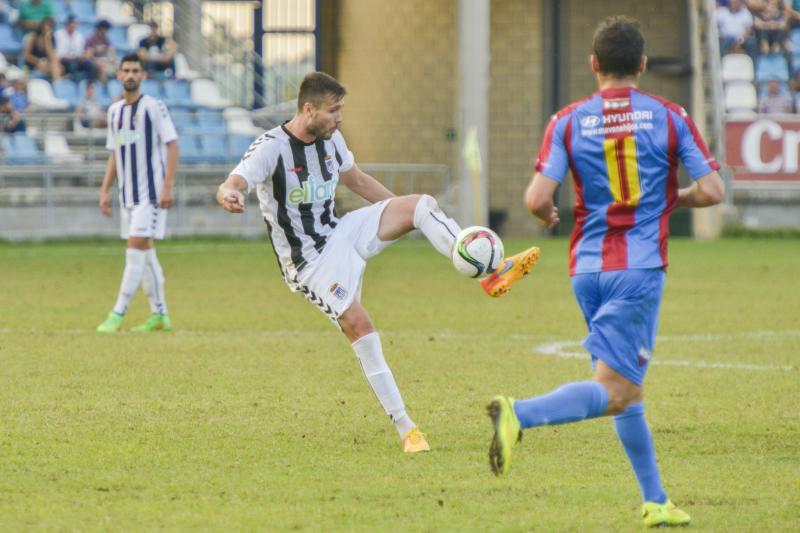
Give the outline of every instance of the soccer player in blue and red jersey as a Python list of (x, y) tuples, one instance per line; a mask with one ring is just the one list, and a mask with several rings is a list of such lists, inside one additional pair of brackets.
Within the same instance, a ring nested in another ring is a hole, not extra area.
[[(660, 480), (652, 435), (644, 416), (643, 381), (653, 351), (666, 268), (669, 214), (677, 207), (704, 207), (722, 202), (725, 187), (718, 173), (718, 166), (683, 107), (637, 89), (639, 77), (645, 68), (644, 39), (636, 21), (622, 16), (605, 19), (596, 30), (590, 62), (600, 90), (585, 99), (570, 105), (552, 117), (545, 134), (532, 181), (525, 194), (526, 206), (549, 229), (560, 221), (552, 196), (570, 169), (576, 186), (575, 226), (570, 241), (569, 268), (573, 290), (590, 332), (583, 344), (592, 356), (594, 379), (566, 384), (547, 394), (522, 400), (497, 395), (488, 407), (495, 431), (489, 454), (492, 469), (498, 476), (508, 471), (513, 446), (521, 436), (521, 430), (548, 424), (562, 424), (603, 416), (613, 416), (617, 434), (629, 458), (643, 494), (643, 521), (648, 526), (689, 524), (690, 516), (670, 502)], [(693, 182), (690, 187), (679, 188), (676, 170), (681, 160)]]

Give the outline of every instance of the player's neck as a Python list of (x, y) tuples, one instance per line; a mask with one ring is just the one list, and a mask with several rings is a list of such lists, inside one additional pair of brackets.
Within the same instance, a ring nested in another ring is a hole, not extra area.
[(622, 78), (598, 75), (597, 78), (599, 90), (630, 88), (638, 88), (638, 76), (630, 76)]
[(307, 132), (306, 128), (302, 125), (300, 117), (296, 116), (288, 122), (284, 126), (293, 136), (304, 143), (311, 143), (317, 140), (315, 136)]
[(127, 105), (131, 105), (135, 103), (140, 97), (140, 92), (141, 91), (137, 90), (133, 92), (123, 91), (123, 97)]

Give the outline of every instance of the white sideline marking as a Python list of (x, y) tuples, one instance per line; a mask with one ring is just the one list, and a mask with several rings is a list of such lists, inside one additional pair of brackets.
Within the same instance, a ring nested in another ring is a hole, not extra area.
[[(658, 342), (670, 342), (713, 341), (743, 339), (759, 340), (792, 337), (800, 337), (800, 330), (783, 330), (779, 331), (759, 331), (730, 334), (710, 334), (662, 336), (658, 337)], [(207, 337), (236, 335), (241, 336), (274, 338), (279, 337), (294, 337), (312, 333), (317, 336), (341, 336), (335, 330), (325, 331), (286, 330), (240, 331), (231, 332), (210, 330), (206, 331), (179, 329), (169, 335)], [(789, 365), (763, 365), (744, 363), (718, 363), (703, 361), (676, 360), (653, 358), (652, 365), (740, 370), (767, 371), (794, 371), (797, 367)], [(568, 359), (588, 360), (589, 355), (581, 346), (581, 340), (560, 340), (534, 345), (533, 350), (542, 355)], [(466, 339), (485, 338), (490, 335), (483, 333), (465, 333), (450, 331), (428, 332), (411, 332), (387, 330), (382, 333), (387, 336), (410, 335), (423, 335), (441, 339)], [(33, 328), (0, 328), (0, 334), (38, 334), (61, 335), (94, 334), (94, 330), (79, 329), (48, 330)], [(522, 333), (510, 335), (504, 338), (514, 340), (529, 341), (541, 338), (543, 336)], [(115, 336), (132, 338), (147, 336), (140, 334), (129, 334), (124, 332)]]
[[(781, 366), (740, 363), (714, 363), (703, 361), (674, 360), (655, 358), (650, 363), (656, 365), (706, 368), (762, 371), (767, 370), (794, 371), (796, 367), (790, 366)], [(742, 338), (753, 339), (775, 338), (800, 336), (800, 330), (786, 330), (784, 331), (764, 331), (719, 335), (711, 334), (701, 335), (669, 336), (659, 337), (658, 341), (674, 341), (678, 342), (695, 341), (712, 341)], [(564, 340), (536, 345), (533, 350), (543, 355), (569, 359), (575, 359), (588, 360), (589, 354), (581, 346), (581, 341), (575, 340)]]

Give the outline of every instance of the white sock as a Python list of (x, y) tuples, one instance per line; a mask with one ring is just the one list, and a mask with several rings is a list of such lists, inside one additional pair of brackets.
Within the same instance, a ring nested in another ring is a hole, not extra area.
[(450, 258), (455, 239), (461, 229), (455, 221), (445, 215), (434, 198), (428, 195), (422, 195), (415, 209), (413, 223), (416, 228), (420, 229), (436, 250), (445, 256)]
[(373, 391), (386, 412), (390, 417), (402, 439), (407, 432), (415, 427), (414, 423), (405, 411), (405, 407), (401, 396), (392, 374), (384, 358), (380, 338), (377, 332), (373, 332), (362, 337), (355, 341), (352, 346), (361, 365), (365, 375)]
[(113, 309), (115, 313), (122, 315), (125, 313), (132, 298), (136, 292), (142, 279), (144, 269), (146, 260), (146, 251), (133, 248), (127, 248), (126, 253), (126, 263), (117, 299)]
[(162, 268), (158, 260), (155, 249), (151, 248), (146, 251), (147, 260), (144, 268), (143, 281), (143, 285), (149, 301), (152, 314), (160, 314), (164, 315), (168, 314), (165, 296), (164, 285), (165, 280)]

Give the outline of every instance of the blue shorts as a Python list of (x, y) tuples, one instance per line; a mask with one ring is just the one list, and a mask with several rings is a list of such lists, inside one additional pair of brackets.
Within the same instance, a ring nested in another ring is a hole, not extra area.
[(654, 347), (658, 321), (659, 310), (666, 273), (661, 269), (634, 269), (574, 275), (571, 280), (573, 290), (590, 332), (582, 345), (591, 353), (593, 367), (599, 359), (623, 376), (638, 385), (642, 384)]

